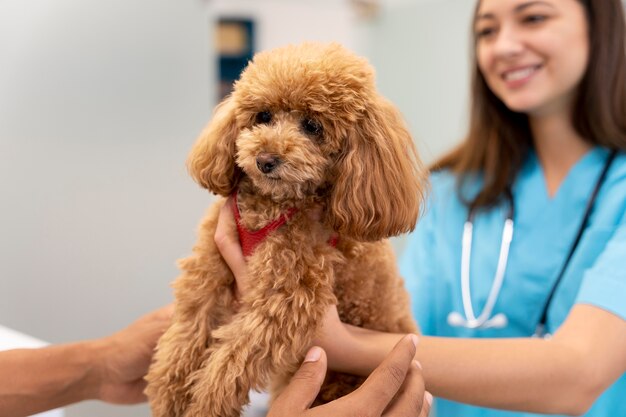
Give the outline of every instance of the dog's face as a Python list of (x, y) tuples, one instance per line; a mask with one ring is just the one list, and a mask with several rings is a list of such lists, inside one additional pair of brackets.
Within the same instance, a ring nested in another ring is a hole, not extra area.
[(236, 141), (236, 164), (252, 181), (261, 195), (270, 195), (274, 200), (291, 199), (301, 199), (313, 193), (326, 182), (330, 166), (337, 151), (336, 142), (324, 128), (329, 123), (321, 114), (314, 115), (305, 109), (291, 109), (274, 105), (263, 104), (262, 97), (260, 103), (245, 111), (246, 125), (242, 127)]
[(238, 103), (235, 111), (238, 133), (235, 143), (235, 163), (254, 183), (260, 194), (269, 195), (276, 200), (300, 198), (313, 193), (333, 180), (333, 167), (340, 156), (350, 129), (354, 128), (355, 120), (364, 110), (373, 92), (373, 75), (366, 62), (335, 45), (322, 47), (316, 44), (306, 44), (258, 54), (235, 85), (232, 100)]
[(324, 128), (329, 122), (320, 114), (313, 114), (306, 109), (292, 109), (279, 103), (271, 104), (262, 97), (258, 97), (258, 103), (243, 111), (241, 115), (245, 121), (235, 142), (236, 152), (236, 164), (252, 181), (261, 195), (270, 195), (274, 200), (291, 199), (301, 199), (313, 193), (325, 183), (330, 165), (337, 150), (336, 142)]
[(335, 44), (325, 45), (308, 43), (296, 46), (291, 46), (257, 54), (235, 85), (232, 95), (220, 104), (213, 119), (194, 147), (189, 162), (190, 171), (199, 183), (216, 193), (229, 195), (243, 175), (250, 178), (260, 195), (269, 196), (274, 200), (301, 199), (322, 189), (328, 191), (328, 222), (335, 230), (363, 239), (376, 239), (409, 230), (414, 226), (421, 200), (422, 171), (410, 136), (396, 110), (376, 93), (373, 72), (367, 62)]

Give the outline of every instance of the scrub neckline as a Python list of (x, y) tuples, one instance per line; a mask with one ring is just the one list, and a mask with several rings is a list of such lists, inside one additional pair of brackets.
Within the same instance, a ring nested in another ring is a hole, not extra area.
[(608, 154), (608, 150), (600, 146), (594, 146), (581, 157), (569, 170), (557, 189), (554, 195), (550, 196), (547, 187), (545, 173), (534, 148), (530, 150), (528, 157), (526, 169), (537, 170), (540, 177), (540, 196), (549, 204), (553, 204), (560, 199), (563, 194), (570, 194), (567, 191), (571, 186), (572, 181), (582, 172), (589, 170), (594, 171), (598, 169)]

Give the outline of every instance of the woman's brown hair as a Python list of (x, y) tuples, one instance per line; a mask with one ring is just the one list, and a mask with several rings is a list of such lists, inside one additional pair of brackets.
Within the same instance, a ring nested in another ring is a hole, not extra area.
[[(532, 145), (532, 138), (527, 115), (509, 110), (505, 105), (489, 88), (479, 68), (475, 54), (477, 40), (472, 29), (473, 50), (472, 92), (469, 129), (466, 139), (455, 149), (431, 166), (432, 171), (447, 169), (459, 175), (458, 191), (462, 200), (472, 208), (489, 207), (498, 202), (514, 179)], [(577, 0), (583, 4), (586, 10), (589, 26), (590, 52), (586, 72), (579, 86), (572, 116), (572, 122), (577, 132), (591, 143), (613, 149), (626, 150), (626, 58), (624, 9), (621, 0)], [(464, 179), (467, 173), (482, 175), (484, 187), (473, 200), (469, 201), (462, 193)], [(474, 16), (478, 13), (480, 0), (476, 4)]]

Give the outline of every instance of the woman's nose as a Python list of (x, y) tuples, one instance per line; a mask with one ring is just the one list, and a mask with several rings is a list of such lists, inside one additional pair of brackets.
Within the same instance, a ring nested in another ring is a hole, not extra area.
[(524, 50), (524, 44), (522, 36), (515, 28), (508, 26), (503, 26), (497, 34), (495, 41), (493, 44), (493, 51), (496, 56), (506, 58), (518, 55)]

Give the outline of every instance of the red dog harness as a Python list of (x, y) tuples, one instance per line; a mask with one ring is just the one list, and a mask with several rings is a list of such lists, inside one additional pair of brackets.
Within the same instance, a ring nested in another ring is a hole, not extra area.
[[(299, 211), (295, 208), (291, 208), (274, 220), (262, 228), (258, 230), (253, 231), (246, 228), (241, 224), (241, 220), (237, 202), (237, 191), (233, 195), (233, 212), (237, 227), (240, 242), (244, 257), (250, 256), (258, 245), (265, 240), (270, 233), (278, 229), (294, 216)], [(332, 247), (336, 247), (338, 240), (338, 236), (332, 235), (328, 242)]]
[(241, 224), (240, 215), (237, 202), (237, 191), (233, 195), (233, 211), (236, 222), (240, 242), (244, 256), (250, 256), (258, 245), (272, 232), (279, 228), (294, 216), (298, 209), (292, 208), (288, 210), (288, 211), (259, 230), (252, 231), (246, 228)]

